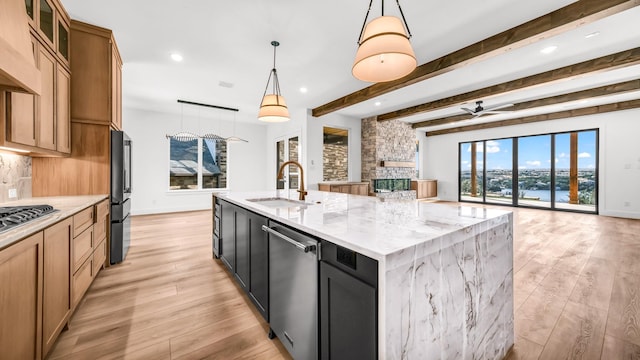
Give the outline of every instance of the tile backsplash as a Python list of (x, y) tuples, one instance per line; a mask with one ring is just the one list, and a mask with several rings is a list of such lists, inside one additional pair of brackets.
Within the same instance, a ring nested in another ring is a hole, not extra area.
[[(26, 198), (30, 198), (32, 195), (32, 164), (31, 157), (4, 153), (0, 153), (0, 202), (11, 201)], [(9, 198), (9, 189), (16, 189), (17, 198)]]

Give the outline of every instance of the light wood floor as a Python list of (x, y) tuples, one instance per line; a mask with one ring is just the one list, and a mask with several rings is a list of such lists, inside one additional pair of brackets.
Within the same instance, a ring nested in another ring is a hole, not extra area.
[[(270, 341), (266, 335), (268, 327), (220, 263), (211, 259), (211, 215), (209, 211), (133, 217), (132, 246), (126, 261), (120, 265), (101, 271), (53, 351), (49, 359), (289, 359), (288, 355), (277, 339)], [(516, 345), (508, 359), (640, 359), (640, 221), (519, 208), (514, 210), (514, 267)]]

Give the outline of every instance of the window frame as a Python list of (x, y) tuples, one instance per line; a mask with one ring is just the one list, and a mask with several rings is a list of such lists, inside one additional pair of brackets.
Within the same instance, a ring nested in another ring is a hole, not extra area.
[(222, 188), (203, 188), (203, 161), (204, 139), (200, 137), (196, 139), (198, 148), (197, 152), (198, 156), (197, 163), (197, 188), (191, 189), (171, 189), (171, 142), (172, 138), (167, 138), (167, 169), (166, 174), (168, 174), (166, 181), (166, 194), (176, 194), (209, 193), (220, 191), (225, 191), (229, 190), (229, 148), (227, 143), (226, 154), (227, 161), (226, 180), (226, 187)]

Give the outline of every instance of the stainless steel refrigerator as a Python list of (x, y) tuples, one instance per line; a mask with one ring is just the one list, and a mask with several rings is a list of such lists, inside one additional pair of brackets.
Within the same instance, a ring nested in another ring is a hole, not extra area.
[(110, 263), (114, 264), (122, 262), (125, 258), (130, 245), (130, 229), (131, 223), (129, 215), (130, 211), (131, 203), (130, 199), (132, 174), (131, 169), (131, 139), (122, 131), (117, 131), (111, 130), (111, 137), (111, 214), (110, 249)]

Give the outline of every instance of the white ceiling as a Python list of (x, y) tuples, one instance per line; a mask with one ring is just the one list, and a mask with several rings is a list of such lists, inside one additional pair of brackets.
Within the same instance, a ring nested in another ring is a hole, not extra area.
[[(123, 79), (123, 106), (180, 114), (181, 107), (175, 100), (180, 99), (239, 108), (237, 120), (257, 123), (257, 111), (272, 64), (272, 40), (279, 40), (277, 66), (282, 92), (291, 110), (313, 108), (370, 85), (351, 77), (351, 67), (357, 46), (356, 42), (368, 4), (366, 0), (327, 0), (323, 1), (291, 0), (218, 1), (204, 0), (175, 1), (127, 0), (61, 0), (71, 17), (113, 30), (124, 62)], [(450, 72), (338, 111), (343, 114), (362, 118), (457, 94), (639, 46), (637, 24), (640, 20), (640, 9), (636, 8), (488, 60)], [(413, 36), (412, 41), (419, 65), (574, 2), (570, 0), (483, 0), (481, 7), (476, 0), (457, 0), (441, 1), (403, 0), (401, 4)], [(625, 69), (485, 100), (485, 105), (516, 102), (640, 77), (640, 66)], [(457, 106), (405, 119), (412, 122), (462, 113)], [(550, 55), (541, 55), (539, 49), (552, 44), (559, 49)], [(386, 14), (397, 14), (396, 1), (386, 1)], [(184, 60), (178, 64), (169, 58), (174, 51), (183, 55)], [(374, 18), (380, 14), (380, 1), (375, 1), (371, 11)], [(600, 35), (586, 40), (585, 35), (599, 30)], [(495, 119), (521, 116), (517, 114), (499, 115)], [(220, 82), (233, 83), (233, 88), (219, 86)], [(309, 88), (306, 94), (299, 92), (300, 86)], [(486, 121), (495, 117), (482, 117), (474, 121)], [(547, 111), (567, 108), (560, 105)]]

